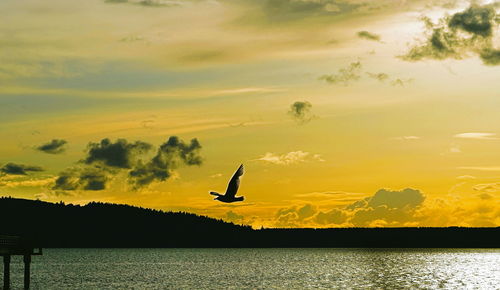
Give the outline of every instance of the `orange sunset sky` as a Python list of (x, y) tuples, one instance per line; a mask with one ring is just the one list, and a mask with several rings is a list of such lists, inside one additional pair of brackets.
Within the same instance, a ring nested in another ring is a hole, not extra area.
[[(164, 210), (185, 211), (258, 227), (440, 226), (500, 226), (500, 1), (408, 0), (51, 0), (1, 0), (0, 36), (0, 195), (81, 204), (91, 201), (122, 203)], [(226, 204), (214, 201), (208, 190), (223, 191), (240, 162), (246, 166), (238, 195), (245, 196), (245, 202)]]

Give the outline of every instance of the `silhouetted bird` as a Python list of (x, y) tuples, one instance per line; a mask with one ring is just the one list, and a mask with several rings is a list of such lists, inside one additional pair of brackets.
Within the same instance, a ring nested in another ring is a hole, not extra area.
[(211, 195), (218, 196), (213, 200), (218, 200), (222, 202), (229, 203), (240, 201), (244, 200), (244, 196), (236, 197), (235, 196), (238, 190), (240, 182), (240, 178), (243, 174), (244, 173), (244, 169), (243, 164), (241, 164), (234, 174), (230, 181), (229, 182), (227, 189), (224, 195), (222, 195), (216, 192), (211, 191), (209, 192)]

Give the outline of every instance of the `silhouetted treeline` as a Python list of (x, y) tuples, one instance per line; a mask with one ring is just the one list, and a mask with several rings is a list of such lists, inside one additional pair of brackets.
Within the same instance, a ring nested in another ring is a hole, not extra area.
[(254, 230), (247, 226), (241, 226), (215, 219), (188, 213), (166, 212), (125, 205), (92, 202), (84, 206), (10, 198), (0, 198), (0, 235), (18, 235), (35, 241), (40, 247), (422, 247), (500, 247), (500, 228), (463, 228), (459, 227), (439, 228), (344, 228), (322, 229), (268, 229)]

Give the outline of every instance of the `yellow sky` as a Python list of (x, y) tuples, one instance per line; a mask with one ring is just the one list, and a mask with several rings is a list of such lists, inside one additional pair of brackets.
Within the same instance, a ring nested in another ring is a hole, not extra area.
[[(26, 1), (2, 0), (0, 6), (3, 13), (0, 28), (0, 180), (0, 195), (79, 203), (96, 200), (170, 210), (182, 210), (252, 225), (289, 227), (388, 226), (500, 226), (500, 113), (499, 1), (407, 0), (186, 0), (70, 1), (66, 0)], [(239, 193), (245, 196), (244, 203), (224, 204), (214, 201), (208, 190), (224, 191), (230, 177), (241, 162), (246, 166)], [(109, 155), (91, 158), (89, 143), (99, 144), (105, 138), (126, 148), (130, 164), (112, 165)], [(161, 169), (150, 160), (171, 136), (178, 136), (182, 143), (172, 158), (162, 155), (168, 168)], [(200, 165), (178, 155), (184, 149), (203, 158)], [(151, 144), (149, 152), (134, 152), (135, 140)], [(56, 140), (64, 140), (55, 151), (40, 146)], [(132, 176), (140, 169), (147, 172), (148, 182)], [(74, 183), (57, 186), (66, 173)], [(186, 147), (194, 137), (202, 148)], [(92, 179), (96, 186), (85, 183)]]

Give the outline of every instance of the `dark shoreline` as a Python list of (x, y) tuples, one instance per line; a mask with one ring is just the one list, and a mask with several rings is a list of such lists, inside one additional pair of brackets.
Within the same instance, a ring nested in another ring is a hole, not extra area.
[(101, 203), (90, 203), (84, 206), (11, 198), (0, 198), (0, 235), (12, 235), (21, 236), (31, 241), (38, 246), (48, 248), (500, 248), (500, 227), (478, 228), (453, 227), (439, 228), (341, 228), (319, 229), (263, 229), (255, 230), (248, 226), (237, 225), (219, 220), (187, 213), (173, 213), (130, 206)]

